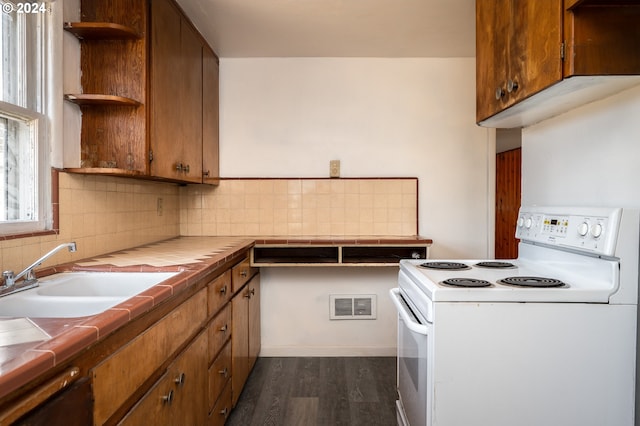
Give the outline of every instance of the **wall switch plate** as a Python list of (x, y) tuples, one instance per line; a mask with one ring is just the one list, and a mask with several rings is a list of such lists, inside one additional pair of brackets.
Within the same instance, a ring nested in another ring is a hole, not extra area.
[(331, 160), (330, 163), (330, 177), (333, 178), (339, 178), (340, 176), (340, 160)]

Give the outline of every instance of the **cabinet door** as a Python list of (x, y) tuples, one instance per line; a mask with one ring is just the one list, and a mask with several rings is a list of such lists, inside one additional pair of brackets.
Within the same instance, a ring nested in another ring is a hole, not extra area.
[(203, 183), (217, 184), (219, 181), (219, 70), (217, 58), (212, 50), (208, 46), (203, 46), (202, 58), (203, 64), (203, 78), (202, 82), (203, 86), (203, 101), (202, 105), (203, 109), (202, 161)]
[(152, 117), (150, 143), (153, 153), (151, 172), (153, 176), (183, 181), (202, 182), (202, 43), (195, 32), (169, 0), (153, 0), (151, 4), (152, 39), (151, 48), (152, 66), (151, 71), (151, 97)]
[(206, 333), (201, 333), (198, 337), (171, 365), (165, 374), (156, 383), (151, 389), (132, 409), (119, 424), (124, 425), (176, 425), (180, 424), (191, 425), (200, 425), (204, 423), (208, 413), (206, 400), (207, 390), (207, 344)]
[(150, 143), (153, 153), (153, 158), (151, 162), (151, 174), (155, 176), (176, 179), (182, 176), (175, 170), (176, 165), (181, 161), (182, 153), (181, 145), (182, 141), (180, 118), (181, 114), (178, 100), (181, 99), (179, 80), (184, 77), (180, 75), (181, 59), (181, 42), (180, 38), (181, 24), (181, 17), (168, 0), (153, 0), (151, 4), (151, 67), (150, 71), (151, 81), (151, 88), (150, 97), (152, 110), (150, 136)]
[(232, 405), (235, 406), (238, 400), (240, 394), (249, 374), (248, 350), (249, 342), (249, 321), (248, 286), (245, 286), (232, 300), (232, 393)]
[(249, 289), (248, 310), (249, 319), (248, 322), (249, 333), (248, 340), (248, 356), (249, 372), (253, 367), (261, 350), (261, 332), (260, 309), (260, 275), (258, 274), (252, 278), (248, 285)]
[(481, 121), (550, 86), (562, 79), (562, 61), (561, 56), (562, 34), (562, 0), (537, 1), (533, 0), (476, 0), (476, 45), (477, 121)]
[[(175, 107), (178, 115), (181, 132), (180, 138), (176, 141), (178, 146), (182, 146), (182, 153), (180, 161), (185, 169), (180, 174), (181, 180), (197, 183), (202, 183), (202, 138), (203, 132), (202, 99), (203, 93), (202, 70), (202, 44), (197, 34), (183, 18), (181, 22), (181, 67), (178, 82), (179, 92), (178, 103)], [(173, 149), (177, 146), (174, 142)]]
[(563, 13), (562, 0), (512, 0), (512, 16), (511, 21), (509, 55), (509, 70), (507, 76), (507, 94), (510, 98), (507, 104), (511, 105), (554, 84), (562, 79), (562, 60), (561, 56), (562, 36), (562, 21)]
[(506, 80), (508, 72), (508, 44), (511, 15), (511, 0), (476, 0), (476, 100), (477, 122), (493, 115), (504, 107), (506, 102)]

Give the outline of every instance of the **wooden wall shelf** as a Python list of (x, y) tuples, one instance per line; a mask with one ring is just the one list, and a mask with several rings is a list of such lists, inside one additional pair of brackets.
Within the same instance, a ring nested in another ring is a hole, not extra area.
[(120, 96), (96, 94), (65, 94), (65, 100), (83, 106), (92, 105), (101, 106), (119, 106), (136, 107), (142, 104), (141, 103), (133, 99)]
[(126, 26), (114, 23), (104, 22), (67, 22), (63, 25), (65, 30), (73, 34), (79, 39), (104, 40), (138, 39), (143, 37), (133, 29)]

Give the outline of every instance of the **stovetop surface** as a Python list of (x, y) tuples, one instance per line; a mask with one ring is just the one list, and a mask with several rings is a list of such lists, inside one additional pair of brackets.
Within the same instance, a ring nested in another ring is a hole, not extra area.
[[(564, 302), (607, 303), (610, 295), (616, 291), (619, 281), (618, 262), (614, 260), (596, 259), (579, 256), (573, 258), (568, 253), (566, 258), (558, 259), (518, 259), (503, 261), (512, 263), (515, 267), (505, 268), (489, 268), (476, 266), (487, 259), (459, 259), (449, 261), (466, 265), (466, 269), (445, 270), (425, 268), (419, 265), (433, 261), (429, 260), (401, 260), (400, 265), (400, 288), (413, 282), (431, 301), (512, 302)], [(562, 285), (546, 287), (531, 287), (508, 285), (500, 281), (509, 277), (525, 278), (530, 277), (561, 281)], [(468, 287), (447, 285), (442, 282), (449, 279), (470, 280), (481, 280), (489, 282), (490, 286), (480, 286)], [(437, 260), (437, 262), (450, 262), (447, 260)]]

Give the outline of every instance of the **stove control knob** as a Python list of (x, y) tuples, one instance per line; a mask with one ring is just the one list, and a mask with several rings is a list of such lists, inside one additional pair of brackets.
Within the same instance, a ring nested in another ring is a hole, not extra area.
[(524, 217), (520, 216), (517, 222), (517, 226), (520, 228), (522, 228), (524, 224)]
[(587, 221), (583, 222), (578, 226), (578, 234), (583, 237), (586, 236), (589, 230), (589, 225)]
[(602, 224), (598, 223), (591, 227), (591, 234), (594, 238), (598, 238), (602, 235), (603, 229)]
[(530, 218), (526, 218), (525, 223), (525, 228), (530, 229), (533, 223), (532, 218), (528, 217)]

